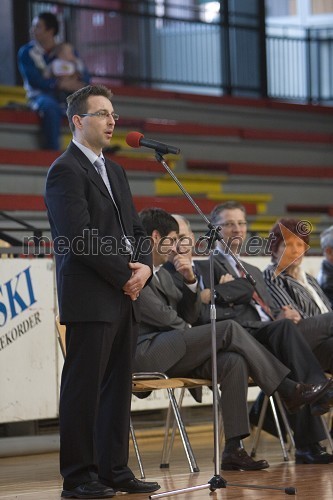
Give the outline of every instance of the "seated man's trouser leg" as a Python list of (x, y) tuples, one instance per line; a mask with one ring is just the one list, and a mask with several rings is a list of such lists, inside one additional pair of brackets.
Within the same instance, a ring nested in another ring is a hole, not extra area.
[[(300, 331), (290, 320), (280, 320), (278, 321), (263, 323), (260, 328), (250, 329), (251, 334), (291, 370), (289, 377), (295, 381), (314, 384), (324, 382), (326, 379), (320, 365)], [(315, 417), (311, 415), (310, 407), (306, 406), (299, 412), (295, 415), (288, 416), (294, 432), (294, 437), (297, 448), (302, 447), (325, 439), (325, 433), (319, 416)]]
[[(246, 362), (242, 356), (236, 353), (230, 352), (220, 352), (217, 353), (217, 370), (218, 378), (221, 394), (221, 406), (223, 421), (225, 439), (229, 439), (234, 437), (243, 438), (247, 437), (250, 433), (249, 415), (247, 408), (248, 378), (248, 371)], [(193, 371), (193, 375), (198, 378), (212, 378), (212, 363), (211, 358)]]
[[(249, 427), (247, 403), (248, 374), (269, 395), (273, 393), (290, 371), (284, 366), (270, 353), (257, 342), (239, 325), (232, 321), (216, 322), (217, 362), (217, 377), (220, 385), (222, 398), (222, 412), (226, 439), (237, 436), (246, 437), (249, 433)], [(211, 354), (211, 332), (210, 325), (203, 325), (179, 332), (184, 338), (186, 345), (186, 354), (167, 372), (169, 376), (191, 376), (207, 378), (211, 378), (212, 371)]]
[(314, 384), (326, 381), (325, 376), (318, 361), (315, 357), (308, 343), (296, 325), (289, 320), (284, 319), (278, 321), (262, 323), (262, 327), (254, 328), (249, 330), (252, 336), (269, 350), (277, 358), (286, 366), (290, 369), (290, 378), (298, 382), (310, 383)]
[(302, 320), (297, 325), (302, 334), (319, 361), (323, 369), (328, 371), (333, 374), (333, 313), (326, 313)]
[(32, 105), (33, 109), (37, 110), (41, 118), (41, 124), (43, 136), (43, 146), (45, 149), (60, 150), (60, 136), (62, 113), (61, 107), (58, 101), (50, 95), (42, 94), (32, 99)]

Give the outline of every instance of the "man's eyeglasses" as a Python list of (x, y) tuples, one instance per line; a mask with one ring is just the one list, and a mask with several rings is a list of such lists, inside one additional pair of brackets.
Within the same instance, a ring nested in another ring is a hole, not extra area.
[(111, 113), (105, 110), (101, 110), (93, 113), (89, 113), (79, 114), (80, 117), (91, 116), (89, 117), (93, 117), (95, 116), (104, 119), (112, 117), (116, 122), (119, 118), (119, 116), (117, 113), (113, 112), (111, 112)]
[(226, 228), (230, 229), (236, 227), (236, 225), (242, 228), (245, 228), (247, 225), (247, 221), (226, 221), (228, 222), (220, 223), (219, 225)]

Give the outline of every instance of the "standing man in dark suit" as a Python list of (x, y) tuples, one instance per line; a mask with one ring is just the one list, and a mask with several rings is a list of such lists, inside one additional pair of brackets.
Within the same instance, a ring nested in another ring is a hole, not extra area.
[(109, 145), (118, 116), (114, 111), (111, 100), (112, 93), (104, 86), (86, 86), (67, 98), (67, 115), (74, 138), (68, 148), (53, 164), (48, 172), (45, 197), (54, 245), (60, 318), (61, 323), (66, 324), (66, 357), (62, 375), (60, 401), (60, 469), (64, 480), (62, 496), (66, 498), (104, 498), (113, 496), (117, 490), (132, 493), (148, 493), (159, 489), (158, 483), (137, 481), (128, 466), (128, 452), (132, 365), (136, 345), (138, 324), (140, 320), (139, 295), (151, 275), (151, 258), (147, 256), (133, 260), (136, 245), (145, 234), (135, 209), (125, 172), (119, 165), (104, 159), (102, 149)]
[[(220, 316), (225, 314), (227, 318), (232, 318), (246, 328), (255, 339), (261, 343), (269, 350), (282, 362), (292, 370), (293, 377), (307, 383), (307, 376), (304, 370), (304, 360), (308, 359), (305, 365), (319, 366), (317, 361), (306, 338), (305, 331), (311, 334), (311, 326), (307, 324), (312, 318), (303, 321), (303, 326), (297, 324), (298, 312), (288, 307), (277, 308), (270, 295), (263, 278), (262, 272), (256, 267), (246, 262), (241, 261), (246, 270), (256, 281), (255, 290), (248, 280), (242, 276), (242, 272), (237, 267), (235, 262), (222, 242), (217, 241), (214, 256), (214, 288), (216, 295), (216, 306), (219, 310)], [(300, 463), (327, 463), (333, 461), (333, 456), (325, 452), (318, 443), (326, 437), (321, 421), (317, 415), (322, 414), (328, 411), (333, 402), (333, 394), (330, 390), (323, 405), (316, 405), (312, 408), (306, 407), (298, 414), (291, 419), (296, 445), (296, 461)], [(224, 241), (233, 252), (239, 256), (241, 248), (246, 237), (246, 231), (247, 225), (245, 208), (237, 202), (228, 202), (215, 207), (211, 215), (211, 222), (215, 225), (221, 227), (221, 234)], [(208, 304), (210, 299), (209, 280), (209, 267), (207, 262), (197, 261), (205, 288), (202, 293), (202, 300)], [(242, 288), (251, 290), (250, 296), (240, 292)], [(298, 352), (298, 356), (293, 355)]]
[[(181, 290), (176, 287), (169, 273), (163, 266), (170, 253), (175, 253), (179, 229), (177, 221), (166, 211), (156, 208), (142, 210), (140, 217), (147, 234), (153, 238), (153, 253), (154, 277), (141, 293), (141, 308), (142, 316), (135, 359), (136, 369), (140, 371), (161, 371), (176, 377), (186, 377), (211, 378), (211, 334), (210, 325), (190, 327), (196, 320), (201, 309), (200, 290), (188, 255), (179, 255), (174, 261), (176, 271), (181, 275), (183, 280)], [(265, 460), (254, 461), (240, 445), (240, 440), (249, 435), (247, 401), (248, 375), (270, 396), (277, 389), (292, 411), (297, 411), (303, 403), (322, 399), (319, 395), (315, 396), (316, 391), (325, 392), (328, 388), (324, 375), (309, 366), (309, 376), (318, 377), (318, 386), (306, 386), (286, 377), (290, 371), (234, 321), (225, 321), (216, 323), (217, 361), (217, 377), (222, 395), (221, 404), (226, 442), (222, 458), (222, 469), (260, 470), (269, 466)]]

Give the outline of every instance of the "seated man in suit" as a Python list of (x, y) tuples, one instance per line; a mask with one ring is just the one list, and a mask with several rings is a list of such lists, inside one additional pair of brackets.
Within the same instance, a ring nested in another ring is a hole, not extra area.
[[(175, 377), (188, 377), (211, 378), (211, 344), (210, 325), (191, 327), (199, 315), (201, 306), (200, 291), (189, 258), (175, 260), (176, 269), (183, 277), (183, 286), (181, 292), (174, 284), (170, 275), (162, 266), (166, 261), (170, 252), (175, 251), (179, 228), (176, 220), (164, 210), (152, 208), (143, 210), (140, 214), (142, 224), (148, 235), (152, 237), (154, 275), (148, 286), (140, 292), (141, 319), (137, 349), (135, 359), (135, 369), (139, 371), (161, 371)], [(217, 344), (217, 374), (222, 396), (222, 411), (226, 440), (226, 444), (222, 457), (222, 469), (259, 470), (269, 466), (265, 460), (254, 461), (240, 446), (240, 440), (249, 435), (249, 428), (247, 404), (248, 375), (269, 395), (278, 390), (290, 411), (295, 412), (305, 403), (322, 404), (331, 386), (326, 380), (320, 369), (310, 364), (304, 367), (310, 382), (311, 376), (317, 385), (306, 385), (286, 377), (290, 371), (234, 321), (217, 322), (216, 330)]]
[[(227, 318), (232, 318), (247, 329), (252, 336), (269, 350), (281, 361), (292, 370), (297, 380), (308, 381), (301, 365), (304, 363), (306, 352), (307, 364), (318, 365), (317, 358), (311, 353), (311, 344), (308, 340), (313, 329), (312, 323), (313, 317), (297, 323), (298, 312), (288, 307), (277, 309), (264, 281), (262, 273), (258, 268), (245, 262), (241, 261), (243, 267), (256, 281), (255, 289), (243, 275), (243, 270), (239, 269), (231, 255), (229, 249), (235, 254), (239, 254), (242, 245), (246, 237), (246, 214), (243, 206), (235, 202), (229, 202), (216, 206), (211, 215), (211, 223), (220, 226), (223, 242), (217, 241), (214, 253), (214, 287), (216, 295), (216, 304), (221, 314), (225, 313)], [(325, 404), (322, 408), (312, 408), (306, 407), (297, 415), (291, 419), (296, 445), (296, 461), (304, 463), (320, 463), (332, 461), (333, 457), (323, 451), (318, 442), (325, 439), (325, 433), (318, 415), (328, 410), (332, 403), (331, 393)], [(208, 262), (198, 261), (197, 266), (201, 273), (203, 284), (206, 289), (202, 299), (209, 303), (209, 269)], [(241, 287), (251, 290), (249, 295), (241, 292)]]

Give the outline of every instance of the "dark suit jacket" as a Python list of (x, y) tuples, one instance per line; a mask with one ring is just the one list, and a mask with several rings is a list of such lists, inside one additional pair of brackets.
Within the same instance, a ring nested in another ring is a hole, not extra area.
[[(232, 300), (231, 292), (234, 295), (233, 289), (228, 291), (228, 287), (226, 287), (225, 292), (226, 301), (217, 295), (216, 299), (219, 303), (219, 305), (216, 309), (216, 320), (221, 321), (227, 319), (232, 319), (236, 313), (235, 304), (229, 305), (228, 299)], [(163, 267), (170, 273), (175, 285), (179, 290), (183, 290), (184, 284), (184, 278), (175, 268), (175, 266), (170, 262), (166, 262)], [(210, 304), (201, 303), (200, 313), (197, 319), (193, 324), (196, 325), (209, 323), (211, 319), (211, 308)], [(240, 300), (239, 296), (243, 295), (250, 300), (252, 293), (252, 288), (247, 286), (243, 281), (238, 280), (239, 285), (237, 293), (237, 300)], [(200, 280), (201, 267), (194, 260), (194, 270)], [(208, 278), (209, 280), (209, 262), (207, 268)]]
[(155, 369), (165, 372), (182, 358), (186, 351), (186, 345), (181, 332), (189, 327), (198, 317), (201, 304), (199, 290), (194, 294), (185, 284), (182, 291), (178, 290), (174, 284), (170, 275), (165, 269), (161, 268), (158, 274), (159, 280), (154, 276), (147, 287), (141, 291), (141, 321), (139, 329), (138, 346), (136, 354), (136, 368), (141, 371), (151, 371)]
[[(214, 253), (214, 286), (216, 294), (216, 307), (222, 315), (224, 309), (227, 315), (224, 319), (230, 318), (247, 327), (258, 327), (262, 326), (262, 322), (252, 300), (253, 287), (247, 279), (238, 277), (233, 268), (229, 265), (228, 260), (219, 252)], [(274, 316), (278, 315), (279, 310), (268, 291), (261, 272), (258, 268), (241, 260), (244, 267), (256, 281), (256, 289), (261, 298), (269, 305)], [(202, 276), (205, 287), (210, 288), (209, 277), (209, 261), (198, 261), (196, 264)], [(229, 273), (236, 279), (225, 284), (219, 284), (219, 280), (221, 276)]]
[[(120, 306), (123, 299), (122, 287), (130, 279), (131, 271), (128, 266), (131, 257), (126, 253), (122, 239), (123, 235), (114, 204), (104, 183), (89, 160), (75, 144), (71, 143), (68, 148), (52, 165), (47, 176), (45, 197), (54, 245), (60, 318), (62, 323), (81, 321), (99, 321), (112, 322), (115, 314), (119, 314)], [(119, 210), (126, 235), (133, 238), (133, 242), (138, 242), (145, 234), (134, 206), (130, 189), (124, 170), (118, 164), (106, 160), (106, 167), (115, 200)], [(139, 322), (139, 301), (132, 302), (135, 318)], [(137, 260), (151, 266), (151, 256), (140, 256)]]

